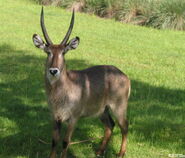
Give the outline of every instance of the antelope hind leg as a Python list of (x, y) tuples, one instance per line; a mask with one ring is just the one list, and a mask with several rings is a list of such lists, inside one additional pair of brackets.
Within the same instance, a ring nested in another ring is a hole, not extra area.
[(109, 113), (107, 106), (104, 112), (100, 118), (100, 120), (101, 120), (105, 127), (104, 137), (101, 144), (99, 149), (96, 153), (97, 156), (99, 156), (103, 155), (107, 145), (109, 141), (112, 134), (113, 129), (115, 125), (115, 124)]

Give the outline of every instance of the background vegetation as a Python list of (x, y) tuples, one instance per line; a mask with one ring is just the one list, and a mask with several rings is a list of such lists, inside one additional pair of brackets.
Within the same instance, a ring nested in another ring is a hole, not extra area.
[[(69, 52), (66, 56), (66, 61), (69, 69), (81, 69), (95, 65), (104, 64), (115, 65), (130, 77), (132, 84), (132, 91), (128, 110), (129, 128), (127, 158), (167, 158), (169, 154), (185, 154), (185, 82), (185, 33), (181, 31), (159, 30), (126, 24), (122, 24), (111, 20), (102, 19), (82, 13), (77, 13), (73, 33), (71, 37), (78, 36), (81, 38), (81, 42), (77, 50)], [(44, 79), (43, 77), (46, 54), (34, 47), (31, 36), (35, 33), (42, 35), (39, 22), (41, 6), (26, 0), (0, 0), (0, 84), (0, 158), (45, 158), (49, 155), (50, 145), (41, 143), (37, 140), (41, 139), (49, 143), (51, 139), (51, 119), (44, 91)], [(92, 118), (90, 119), (81, 119), (76, 128), (72, 141), (78, 141), (91, 138), (98, 138), (94, 141), (71, 146), (69, 152), (69, 158), (77, 157), (80, 158), (93, 158), (101, 140), (99, 139), (103, 134), (103, 127), (99, 119)], [(45, 22), (49, 33), (55, 44), (59, 43), (67, 31), (71, 15), (71, 13), (59, 8), (49, 6), (45, 8)], [(114, 158), (119, 149), (121, 141), (120, 129), (116, 126), (113, 136), (106, 152), (105, 157), (110, 158)], [(57, 151), (61, 151), (61, 144)], [(64, 130), (61, 131), (63, 136)]]
[(97, 15), (101, 17), (113, 18), (119, 21), (126, 23), (130, 23), (140, 25), (148, 26), (161, 29), (167, 29), (184, 30), (185, 28), (185, 1), (183, 0), (34, 0), (36, 1), (43, 4), (49, 4), (56, 5), (60, 6), (64, 8), (74, 8), (79, 11), (84, 12), (92, 13)]

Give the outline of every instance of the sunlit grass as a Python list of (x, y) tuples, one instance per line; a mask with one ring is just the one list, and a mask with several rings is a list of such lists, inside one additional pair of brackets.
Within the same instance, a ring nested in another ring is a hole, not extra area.
[[(110, 20), (101, 19), (96, 17), (77, 13), (73, 33), (71, 37), (78, 36), (81, 38), (81, 42), (77, 50), (69, 52), (66, 56), (67, 64), (69, 69), (80, 69), (99, 64), (105, 64), (114, 65), (118, 67), (130, 77), (132, 84), (132, 90), (128, 112), (128, 116), (130, 125), (129, 129), (127, 158), (150, 158), (167, 157), (170, 153), (184, 154), (185, 144), (185, 83), (185, 32), (163, 31), (130, 25), (126, 25)], [(15, 0), (8, 0), (4, 1), (0, 1), (0, 36), (0, 130), (0, 158), (44, 158), (48, 156), (51, 146), (37, 142), (39, 138), (47, 142), (51, 141), (51, 117), (47, 105), (44, 90), (44, 74), (45, 53), (35, 48), (32, 42), (32, 35), (35, 33), (42, 35), (39, 23), (40, 13), (41, 6), (32, 3), (27, 1)], [(54, 42), (59, 44), (66, 32), (70, 21), (71, 13), (55, 7), (45, 7), (45, 22), (49, 33)], [(74, 134), (72, 141), (78, 141), (95, 137), (99, 138), (103, 135), (103, 127), (99, 119), (81, 119)], [(95, 156), (94, 154), (100, 143), (100, 138), (92, 142), (78, 144), (70, 146), (69, 157), (90, 158)], [(116, 126), (113, 136), (106, 153), (106, 157), (113, 158), (119, 149), (121, 135), (118, 127)], [(61, 145), (59, 145), (59, 152), (60, 154)]]

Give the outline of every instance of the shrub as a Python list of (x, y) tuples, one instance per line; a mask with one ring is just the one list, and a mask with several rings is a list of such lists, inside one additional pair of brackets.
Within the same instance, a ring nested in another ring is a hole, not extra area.
[(115, 18), (118, 20), (128, 23), (138, 24), (140, 25), (144, 25), (147, 21), (152, 11), (152, 2), (149, 0), (125, 0), (123, 5), (122, 6), (122, 7), (117, 13)]
[(92, 13), (97, 15), (101, 17), (114, 18), (117, 20), (127, 23), (130, 23), (140, 25), (150, 26), (156, 28), (163, 29), (167, 28), (168, 29), (185, 30), (185, 0), (34, 0), (36, 1), (45, 4), (59, 5), (64, 8), (75, 8), (75, 10), (85, 12)]
[(156, 28), (165, 29), (165, 28), (179, 30), (185, 30), (185, 1), (183, 0), (163, 0), (156, 8), (155, 12), (154, 13), (152, 17), (151, 15), (151, 25)]
[(74, 0), (76, 1), (72, 0), (63, 0), (62, 3), (62, 7), (67, 8), (69, 8), (74, 7), (75, 9), (75, 5), (77, 5), (81, 4), (82, 9), (79, 9), (85, 12), (92, 13), (97, 15), (101, 17), (107, 17), (111, 18), (114, 17), (114, 12), (115, 14), (116, 5), (114, 5), (118, 2), (120, 2), (120, 0)]
[(30, 1), (34, 1), (39, 4), (46, 5), (53, 5), (58, 6), (62, 4), (60, 4), (61, 0), (32, 0)]

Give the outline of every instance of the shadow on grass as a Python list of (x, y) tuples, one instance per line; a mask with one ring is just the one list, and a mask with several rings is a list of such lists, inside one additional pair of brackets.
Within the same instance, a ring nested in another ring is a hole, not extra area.
[[(0, 106), (0, 153), (0, 157), (9, 158), (19, 156), (26, 156), (32, 158), (44, 158), (48, 156), (50, 149), (50, 145), (46, 145), (38, 143), (38, 137), (50, 143), (51, 135), (51, 127), (50, 114), (45, 100), (43, 71), (44, 67), (44, 57), (37, 57), (29, 55), (31, 52), (14, 49), (11, 45), (5, 44), (0, 46), (1, 61), (0, 62), (0, 74), (3, 82), (0, 82), (0, 95), (1, 99)], [(136, 142), (148, 143), (152, 143), (157, 145), (164, 144), (164, 148), (170, 143), (178, 143), (178, 150), (184, 149), (185, 143), (181, 140), (185, 139), (183, 119), (185, 120), (184, 116), (185, 110), (184, 103), (185, 105), (185, 91), (169, 89), (161, 87), (155, 87), (148, 84), (132, 80), (132, 94), (130, 100), (128, 113), (130, 125), (130, 133), (136, 136)], [(74, 133), (73, 139), (76, 141), (84, 140), (90, 138), (89, 133), (103, 127), (100, 122), (93, 118), (94, 119), (83, 119), (78, 123), (76, 131)], [(67, 61), (68, 69), (82, 69), (93, 65), (85, 62), (87, 61), (73, 59)], [(110, 143), (106, 157), (111, 157), (112, 153), (116, 153), (119, 149), (112, 148)], [(74, 157), (76, 151), (69, 150), (69, 157)], [(93, 144), (93, 149), (97, 148), (99, 144)], [(163, 141), (163, 144), (158, 142)], [(114, 133), (115, 136), (118, 133)]]
[[(149, 142), (149, 144), (158, 146), (164, 149), (166, 148), (174, 151), (172, 152), (183, 153), (185, 146), (185, 142), (182, 140), (185, 140), (185, 99), (185, 90), (168, 89), (163, 87), (155, 87), (148, 84), (139, 82), (132, 79), (132, 93), (131, 97), (128, 111), (129, 121), (131, 125), (130, 128), (130, 132), (134, 135), (137, 142)], [(172, 148), (175, 143), (176, 149)]]

